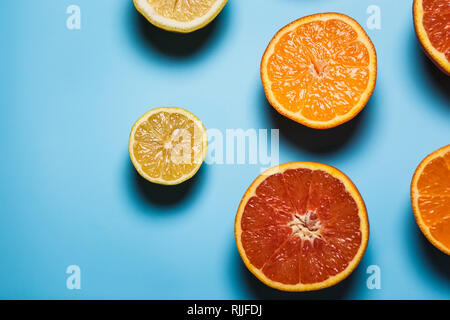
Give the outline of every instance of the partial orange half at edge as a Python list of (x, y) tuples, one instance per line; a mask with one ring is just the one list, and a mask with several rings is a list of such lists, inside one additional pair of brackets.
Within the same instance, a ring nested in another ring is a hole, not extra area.
[(235, 236), (238, 250), (243, 261), (249, 270), (261, 281), (271, 287), (286, 291), (308, 291), (321, 289), (332, 286), (346, 278), (358, 265), (366, 249), (369, 236), (369, 226), (366, 208), (362, 198), (356, 187), (348, 177), (337, 169), (324, 164), (308, 162), (293, 162), (274, 167), (261, 174), (251, 185), (246, 192), (239, 206), (235, 221)]
[(413, 6), (413, 11), (415, 30), (422, 47), (427, 55), (442, 71), (448, 75), (450, 75), (450, 0), (415, 0)]
[(433, 245), (440, 250), (450, 256), (450, 145), (447, 145), (426, 157), (419, 165), (414, 174), (411, 185), (411, 198), (412, 206), (415, 218), (422, 232)]
[(335, 13), (322, 13), (304, 17), (291, 23), (280, 30), (270, 42), (263, 56), (261, 64), (261, 76), (266, 96), (271, 105), (281, 114), (308, 127), (319, 129), (325, 129), (335, 127), (352, 119), (365, 107), (375, 88), (377, 73), (377, 58), (375, 49), (369, 37), (360, 25), (353, 19), (343, 14)]

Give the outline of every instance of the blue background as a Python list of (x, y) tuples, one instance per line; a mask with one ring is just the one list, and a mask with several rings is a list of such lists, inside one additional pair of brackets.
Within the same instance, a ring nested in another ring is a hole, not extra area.
[[(449, 81), (424, 56), (414, 35), (410, 1), (374, 0), (231, 0), (216, 21), (205, 29), (190, 35), (170, 34), (152, 27), (135, 10), (131, 0), (24, 0), (0, 2), (0, 140), (2, 155), (0, 166), (0, 298), (79, 299), (83, 298), (158, 299), (336, 298), (341, 299), (450, 299), (450, 259), (429, 245), (416, 226), (410, 206), (409, 185), (414, 169), (426, 155), (450, 142)], [(233, 223), (238, 204), (247, 187), (259, 173), (260, 165), (204, 165), (192, 181), (170, 189), (149, 184), (137, 176), (129, 160), (127, 149), (129, 132), (135, 120), (148, 110), (160, 106), (178, 106), (188, 108), (202, 120), (207, 128), (280, 129), (280, 162), (299, 161), (319, 161), (335, 166), (349, 175), (358, 187), (368, 206), (371, 233), (368, 249), (360, 265), (349, 278), (335, 287), (318, 292), (298, 294), (278, 292), (262, 285), (245, 269), (235, 247)], [(266, 102), (259, 76), (260, 59), (270, 39), (280, 27), (307, 14), (330, 11), (346, 13), (360, 22), (366, 29), (367, 7), (373, 3), (381, 7), (382, 30), (367, 30), (378, 51), (379, 71), (375, 93), (363, 112), (348, 124), (326, 132), (316, 132), (279, 117)], [(72, 4), (80, 5), (82, 14), (82, 29), (74, 32), (66, 28), (66, 8)], [(82, 274), (82, 290), (67, 290), (65, 269), (72, 264), (80, 265)], [(381, 268), (381, 290), (368, 290), (366, 268), (373, 263)]]

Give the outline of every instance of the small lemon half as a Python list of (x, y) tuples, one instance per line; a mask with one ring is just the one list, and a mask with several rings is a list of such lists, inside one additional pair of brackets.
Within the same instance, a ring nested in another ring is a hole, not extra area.
[(190, 112), (184, 109), (173, 107), (164, 107), (151, 110), (138, 119), (132, 129), (129, 140), (129, 155), (134, 166), (140, 175), (147, 180), (153, 183), (168, 185), (177, 185), (189, 179), (194, 176), (201, 166), (206, 156), (208, 144), (208, 139), (206, 129), (200, 120)]

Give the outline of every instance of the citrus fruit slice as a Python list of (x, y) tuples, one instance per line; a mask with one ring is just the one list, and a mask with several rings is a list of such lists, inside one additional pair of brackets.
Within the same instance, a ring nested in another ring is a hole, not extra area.
[(366, 33), (356, 21), (345, 15), (337, 13), (324, 13), (304, 17), (287, 25), (276, 34), (269, 44), (263, 56), (261, 64), (261, 76), (266, 96), (271, 105), (281, 114), (311, 128), (324, 129), (334, 127), (350, 120), (362, 110), (371, 96), (375, 86), (377, 73), (377, 60), (375, 48)]
[(214, 20), (224, 7), (228, 0), (133, 0), (136, 8), (149, 22), (158, 27), (168, 31), (184, 33), (189, 33), (204, 27)]
[(129, 142), (129, 153), (132, 163), (140, 175), (147, 180), (154, 183), (168, 185), (174, 185), (179, 184), (193, 177), (199, 169), (205, 158), (207, 151), (207, 133), (202, 123), (198, 118), (188, 111), (180, 108), (170, 107), (164, 107), (151, 110), (141, 117), (134, 125), (131, 132)]
[(433, 245), (448, 255), (450, 255), (450, 144), (434, 152), (425, 158), (419, 165), (414, 174), (411, 185), (411, 198), (412, 206), (416, 221), (423, 233)]
[(368, 243), (369, 227), (365, 205), (357, 189), (350, 179), (337, 169), (324, 164), (304, 162), (293, 162), (269, 169), (258, 177), (247, 190), (239, 206), (235, 222), (235, 234), (238, 250), (246, 266), (260, 281), (273, 288), (288, 291), (309, 291), (325, 288), (336, 284), (348, 276), (360, 262)]
[(448, 75), (450, 75), (450, 0), (414, 0), (413, 11), (416, 34), (424, 50), (431, 60), (443, 71)]

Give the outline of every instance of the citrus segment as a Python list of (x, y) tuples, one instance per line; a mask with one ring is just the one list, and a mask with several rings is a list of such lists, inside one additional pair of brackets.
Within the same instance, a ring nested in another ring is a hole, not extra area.
[(368, 224), (366, 210), (362, 199), (353, 183), (340, 171), (324, 164), (295, 162), (270, 169), (258, 177), (249, 188), (241, 201), (235, 221), (235, 235), (238, 249), (245, 264), (256, 277), (269, 286), (282, 290), (293, 291), (304, 291), (320, 289), (336, 284), (350, 274), (359, 262), (366, 248), (368, 239)]
[(365, 105), (373, 92), (376, 80), (376, 52), (368, 36), (356, 21), (345, 15), (334, 13), (325, 13), (305, 17), (293, 22), (280, 30), (271, 41), (262, 59), (261, 66), (261, 75), (264, 88), (268, 100), (278, 112), (298, 122), (310, 127), (322, 129), (334, 127), (353, 118)]
[(180, 108), (158, 108), (150, 111), (138, 120), (132, 129), (129, 142), (129, 149), (130, 157), (137, 171), (146, 179), (152, 182), (162, 184), (178, 184), (190, 178), (197, 172), (205, 158), (207, 150), (207, 136), (206, 131), (201, 121), (188, 111)]
[(142, 14), (153, 24), (165, 30), (186, 33), (194, 31), (203, 27), (209, 23), (218, 15), (225, 5), (228, 0), (134, 0), (135, 7)]
[(445, 253), (450, 254), (450, 144), (436, 151), (425, 158), (415, 171), (411, 186), (411, 200), (414, 213), (417, 223), (424, 234), (432, 244)]
[(414, 3), (414, 10), (413, 10), (416, 33), (422, 46), (427, 54), (438, 67), (446, 73), (450, 75), (450, 1), (446, 0), (415, 0)]

